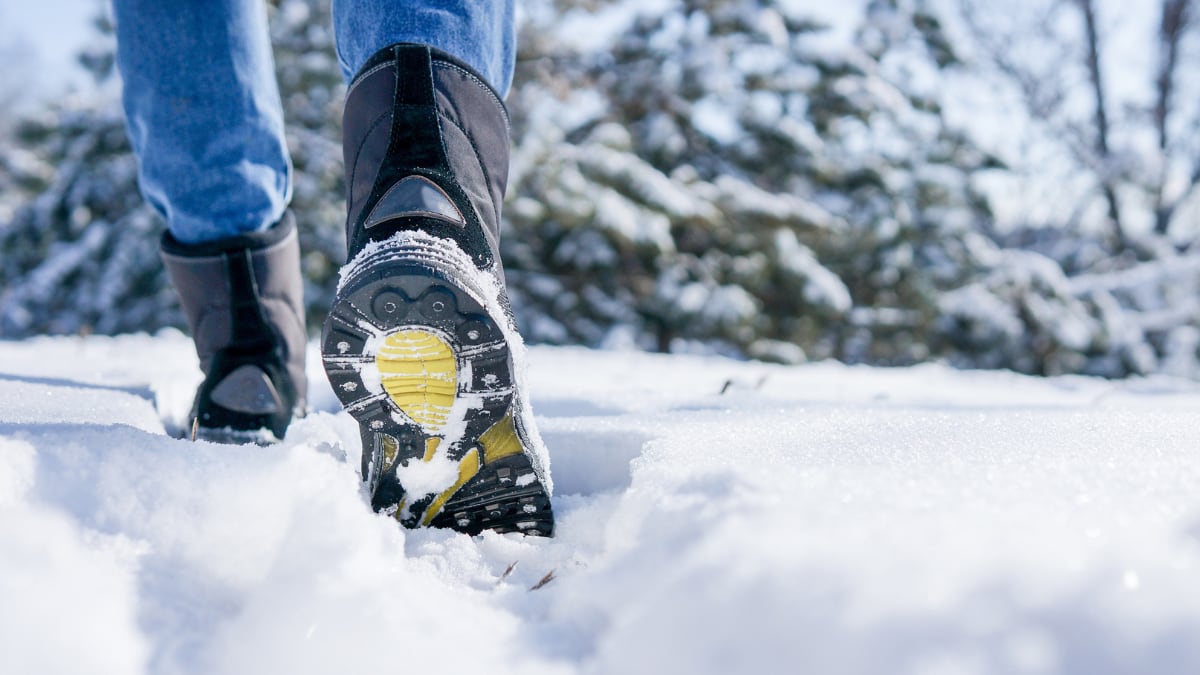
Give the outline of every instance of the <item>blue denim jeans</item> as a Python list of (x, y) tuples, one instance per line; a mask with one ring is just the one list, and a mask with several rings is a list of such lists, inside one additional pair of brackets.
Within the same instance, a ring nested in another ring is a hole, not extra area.
[[(147, 200), (165, 217), (172, 235), (183, 243), (199, 243), (263, 229), (279, 219), (290, 200), (292, 168), (285, 141), (283, 116), (267, 28), (265, 5), (261, 0), (114, 0), (118, 44), (117, 60), (124, 84), (123, 99), (130, 139), (139, 160), (141, 189)], [(472, 65), (504, 96), (510, 86), (514, 61), (513, 0), (333, 0), (333, 19), (339, 63), (347, 82), (374, 52), (394, 43), (413, 42), (438, 47)]]

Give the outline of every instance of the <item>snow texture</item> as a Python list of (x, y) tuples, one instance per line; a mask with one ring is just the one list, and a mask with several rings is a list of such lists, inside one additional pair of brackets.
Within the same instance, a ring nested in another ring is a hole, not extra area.
[(45, 338), (0, 343), (0, 657), (5, 673), (250, 673), (408, 672), (569, 673), (1183, 673), (1200, 671), (1200, 466), (1194, 459), (1200, 425), (1200, 387), (1163, 376), (1121, 382), (951, 370), (939, 364), (891, 370), (822, 363), (785, 367), (715, 358), (539, 347), (530, 349), (532, 402), (553, 460), (559, 530), (554, 540), (406, 529), (366, 508), (359, 490), (357, 431), (320, 375), (315, 344), (310, 351), (314, 413), (296, 424), (281, 445), (266, 448), (174, 440), (198, 376), (190, 341), (175, 331), (152, 336)]

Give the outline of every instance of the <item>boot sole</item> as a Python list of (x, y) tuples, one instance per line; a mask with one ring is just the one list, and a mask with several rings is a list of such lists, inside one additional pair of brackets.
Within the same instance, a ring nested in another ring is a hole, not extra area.
[[(333, 304), (322, 334), (323, 361), (330, 383), (343, 406), (361, 425), (363, 445), (362, 475), (374, 509), (395, 516), (403, 525), (445, 527), (473, 535), (485, 530), (551, 536), (555, 524), (541, 470), (520, 423), (512, 349), (500, 322), (506, 320), (502, 308), (470, 280), (471, 273), (454, 257), (426, 244), (402, 243), (365, 252), (352, 265)], [(416, 476), (440, 461), (442, 481), (433, 492), (406, 493), (400, 475)], [(445, 471), (447, 459), (453, 470)]]

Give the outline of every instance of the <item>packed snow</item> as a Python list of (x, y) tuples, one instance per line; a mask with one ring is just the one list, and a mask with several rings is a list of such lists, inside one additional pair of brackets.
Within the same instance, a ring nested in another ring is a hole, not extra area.
[(450, 673), (1036, 673), (1197, 672), (1200, 668), (1200, 491), (1200, 386), (1183, 380), (1156, 378), (1116, 382), (1075, 377), (1040, 379), (999, 372), (965, 372), (934, 365), (888, 370), (820, 363), (786, 367), (705, 357), (534, 347), (529, 376), (538, 422), (552, 453), (558, 532), (554, 539), (404, 529), (364, 505), (356, 472), (359, 450), (354, 421), (337, 407), (311, 352), (314, 413), (296, 424), (279, 447), (225, 446), (179, 439), (198, 372), (188, 339), (170, 330), (154, 336), (46, 338), (0, 343), (0, 667), (4, 673), (230, 673), (435, 672)]

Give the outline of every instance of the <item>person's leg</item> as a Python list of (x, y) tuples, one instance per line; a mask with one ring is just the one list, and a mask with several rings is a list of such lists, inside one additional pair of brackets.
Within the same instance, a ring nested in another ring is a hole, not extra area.
[(140, 163), (140, 185), (148, 201), (166, 218), (171, 234), (181, 243), (194, 244), (265, 229), (280, 219), (290, 198), (291, 168), (284, 138), (283, 116), (275, 77), (264, 4), (258, 0), (114, 0), (117, 41), (117, 61), (124, 83), (123, 97), (130, 139)]
[(305, 357), (306, 336), (297, 233), (294, 222), (285, 212), (290, 195), (291, 169), (283, 134), (283, 119), (267, 30), (265, 8), (260, 0), (114, 0), (118, 66), (124, 79), (124, 99), (130, 141), (139, 159), (141, 188), (148, 201), (165, 217), (169, 228), (162, 241), (162, 260), (180, 298), (205, 376), (192, 407), (193, 432), (197, 437), (220, 442), (269, 442), (282, 437), (294, 416), (303, 414), (306, 400)]
[(512, 3), (500, 1), (400, 2), (337, 0), (335, 18), (344, 64), (353, 70), (342, 119), (347, 192), (348, 259), (320, 340), (325, 368), (339, 401), (360, 424), (363, 442), (362, 475), (375, 508), (410, 526), (450, 527), (473, 535), (485, 529), (548, 536), (554, 531), (548, 457), (537, 431), (521, 381), (523, 346), (510, 316), (499, 254), (500, 213), (507, 181), (510, 145), (507, 115), (501, 99), (512, 69)]
[(514, 0), (333, 0), (333, 16), (339, 63), (348, 82), (377, 51), (392, 44), (413, 43), (434, 47), (470, 65), (504, 98), (510, 86), (515, 58)]

